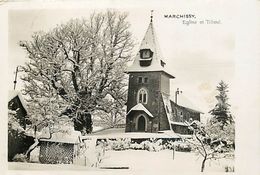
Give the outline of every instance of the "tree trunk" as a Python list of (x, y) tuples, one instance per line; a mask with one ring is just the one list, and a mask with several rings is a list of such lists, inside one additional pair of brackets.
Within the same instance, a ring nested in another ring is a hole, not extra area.
[(74, 120), (74, 128), (76, 131), (80, 131), (82, 134), (83, 135), (89, 134), (91, 133), (93, 128), (92, 125), (92, 117), (90, 113), (80, 113), (82, 114), (78, 114), (80, 115), (76, 117), (78, 118)]
[(201, 172), (203, 172), (205, 167), (206, 158), (205, 156), (202, 162), (201, 168)]
[(46, 138), (37, 138), (36, 133), (36, 129), (35, 131), (35, 137), (34, 141), (35, 141), (29, 148), (26, 152), (25, 155), (28, 161), (29, 161), (30, 157), (30, 153), (37, 147), (40, 142), (39, 143), (40, 139), (51, 139), (52, 138), (52, 134), (54, 133), (50, 133), (50, 136)]
[(36, 137), (34, 140), (35, 141), (29, 148), (26, 152), (25, 155), (28, 161), (30, 158), (30, 154), (36, 147), (39, 143), (39, 141)]

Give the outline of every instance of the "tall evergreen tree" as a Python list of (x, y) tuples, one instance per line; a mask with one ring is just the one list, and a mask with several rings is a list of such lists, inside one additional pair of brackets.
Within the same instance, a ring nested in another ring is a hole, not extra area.
[(231, 106), (228, 102), (228, 98), (227, 93), (229, 92), (228, 89), (228, 84), (221, 80), (217, 87), (217, 91), (220, 93), (216, 96), (217, 101), (218, 101), (214, 108), (210, 111), (208, 112), (215, 117), (213, 121), (221, 122), (223, 125), (231, 123), (233, 121), (232, 116), (230, 112), (230, 106)]

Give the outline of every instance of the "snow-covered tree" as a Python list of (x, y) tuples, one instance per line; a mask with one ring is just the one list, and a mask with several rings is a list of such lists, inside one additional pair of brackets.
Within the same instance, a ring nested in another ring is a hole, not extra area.
[[(9, 108), (8, 113), (8, 134), (13, 137), (15, 137), (21, 135), (25, 131), (21, 125), (20, 126), (19, 119), (17, 117), (17, 112), (14, 110), (10, 110)], [(17, 134), (14, 134), (15, 133)]]
[(120, 90), (115, 88), (121, 88), (119, 87), (114, 87), (114, 91), (113, 98), (111, 97), (104, 100), (105, 105), (107, 106), (106, 110), (97, 110), (95, 113), (95, 115), (97, 115), (99, 119), (98, 120), (106, 127), (115, 127), (116, 125), (121, 123), (124, 122), (125, 118), (126, 112), (125, 104), (127, 96), (127, 91), (126, 89), (122, 89)]
[(222, 123), (223, 125), (228, 124), (232, 122), (233, 122), (232, 116), (230, 112), (230, 106), (231, 106), (228, 102), (228, 98), (227, 94), (228, 90), (228, 85), (223, 81), (222, 81), (218, 84), (217, 89), (217, 90), (219, 93), (216, 97), (217, 101), (218, 101), (214, 108), (208, 112), (215, 117), (213, 118), (217, 119), (213, 121), (218, 121)]
[(211, 160), (215, 160), (224, 158), (228, 158), (233, 159), (234, 157), (234, 152), (235, 146), (234, 148), (235, 140), (235, 131), (234, 124), (226, 125), (221, 130), (222, 123), (220, 122), (210, 122), (205, 125), (204, 125), (198, 121), (195, 121), (196, 125), (190, 126), (190, 128), (193, 132), (193, 138), (191, 139), (186, 139), (190, 144), (194, 151), (198, 153), (198, 155), (202, 157), (201, 170), (202, 173), (205, 169), (205, 165), (206, 161)]
[[(17, 152), (24, 151), (26, 151), (28, 145), (25, 143), (26, 137), (25, 133), (26, 131), (20, 124), (19, 118), (17, 116), (17, 111), (20, 109), (18, 108), (19, 109), (15, 110), (8, 109), (8, 161), (12, 161), (15, 157), (16, 161), (18, 156), (19, 158), (19, 155), (24, 155), (22, 154), (17, 153)], [(26, 160), (26, 156), (21, 156), (23, 157), (22, 160)]]
[(88, 20), (82, 19), (75, 19), (71, 20), (65, 24), (59, 25), (48, 32), (38, 32), (33, 35), (31, 41), (21, 41), (20, 46), (24, 48), (28, 54), (29, 60), (22, 68), (24, 75), (22, 79), (24, 82), (24, 92), (28, 97), (28, 105), (30, 109), (30, 115), (35, 121), (49, 120), (62, 115), (66, 115), (74, 120), (74, 126), (76, 130), (80, 130), (83, 134), (92, 132), (92, 123), (91, 114), (96, 110), (102, 110), (109, 113), (108, 108), (110, 104), (106, 104), (107, 97), (114, 98), (114, 102), (118, 102), (122, 97), (120, 93), (125, 85), (126, 87), (124, 72), (126, 66), (126, 62), (130, 60), (133, 43), (129, 29), (130, 24), (127, 21), (127, 14), (114, 11), (108, 11), (105, 13), (93, 13)]
[(111, 128), (115, 127), (119, 124), (123, 123), (125, 119), (126, 111), (126, 110), (120, 107), (121, 108), (112, 108), (110, 112), (111, 113), (109, 113), (102, 111), (98, 111), (94, 114), (97, 115), (99, 119), (97, 119), (98, 122), (102, 124), (102, 126), (109, 128)]

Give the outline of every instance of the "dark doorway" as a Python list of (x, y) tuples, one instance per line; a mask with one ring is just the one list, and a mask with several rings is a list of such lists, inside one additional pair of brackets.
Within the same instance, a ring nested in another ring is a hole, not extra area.
[(138, 120), (138, 126), (137, 130), (140, 132), (145, 132), (145, 125), (146, 125), (144, 116), (140, 116)]

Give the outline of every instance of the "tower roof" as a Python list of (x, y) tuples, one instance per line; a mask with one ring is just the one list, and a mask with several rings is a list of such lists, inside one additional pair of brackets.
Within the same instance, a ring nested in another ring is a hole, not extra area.
[(167, 71), (166, 64), (161, 52), (158, 42), (155, 32), (152, 20), (151, 21), (143, 39), (140, 46), (139, 51), (144, 49), (150, 49), (153, 53), (151, 64), (149, 66), (145, 66), (145, 67), (140, 65), (140, 56), (141, 58), (140, 52), (138, 52), (134, 60), (133, 64), (129, 67), (128, 66), (127, 72), (145, 72), (150, 71), (148, 72), (155, 71), (161, 71), (167, 74), (169, 77), (174, 78), (176, 78), (174, 76), (169, 73), (169, 71)]

